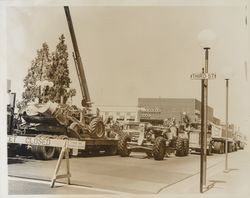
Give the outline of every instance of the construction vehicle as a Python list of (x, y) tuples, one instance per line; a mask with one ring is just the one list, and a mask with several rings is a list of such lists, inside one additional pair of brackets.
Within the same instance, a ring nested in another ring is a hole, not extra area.
[[(65, 5), (64, 9), (70, 33), (73, 45), (74, 51), (73, 55), (82, 95), (82, 109), (75, 106), (71, 106), (64, 104), (59, 104), (51, 102), (29, 106), (20, 114), (20, 120), (25, 121), (14, 126), (13, 123), (14, 110), (10, 111), (10, 118), (12, 119), (8, 126), (8, 134), (17, 135), (36, 137), (38, 140), (51, 138), (62, 139), (71, 139), (85, 141), (86, 143), (86, 151), (93, 153), (104, 151), (109, 154), (114, 155), (117, 151), (117, 139), (109, 136), (109, 133), (106, 133), (105, 126), (101, 116), (99, 115), (99, 111), (97, 108), (96, 114), (92, 113), (92, 105), (85, 75), (84, 70), (79, 51), (71, 17), (69, 7)], [(37, 145), (28, 145), (28, 146), (36, 159), (48, 160), (51, 159), (59, 154), (60, 150), (54, 147), (49, 147)], [(12, 104), (13, 108), (16, 104)]]
[(212, 134), (211, 139), (212, 137), (213, 152), (216, 153), (221, 154), (225, 153), (226, 149), (226, 139), (227, 141), (227, 151), (230, 152), (237, 151), (238, 149), (235, 139), (233, 131), (231, 127), (228, 128), (228, 134), (226, 134), (226, 126), (212, 124)]
[(121, 157), (128, 157), (131, 152), (145, 152), (149, 158), (153, 156), (154, 160), (163, 160), (166, 154), (172, 151), (175, 151), (176, 156), (185, 156), (189, 154), (188, 138), (183, 138), (178, 135), (178, 131), (176, 127), (172, 126), (173, 127), (154, 126), (149, 123), (137, 122), (128, 122), (123, 125), (123, 134), (120, 139), (118, 143), (118, 151)]
[(236, 150), (240, 149), (238, 150), (244, 150), (244, 149), (246, 145), (247, 140), (246, 136), (241, 133), (237, 132), (236, 134), (235, 132), (235, 136), (234, 139), (235, 137)]
[[(189, 128), (188, 127), (187, 131), (189, 135), (189, 147), (191, 151), (200, 152), (201, 150), (201, 122), (191, 122)], [(212, 125), (208, 124), (207, 129), (207, 155), (211, 155), (212, 153), (212, 145), (211, 130), (211, 126)]]

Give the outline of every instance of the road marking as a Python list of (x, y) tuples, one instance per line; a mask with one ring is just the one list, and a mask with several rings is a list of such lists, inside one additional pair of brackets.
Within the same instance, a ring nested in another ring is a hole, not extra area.
[[(132, 193), (123, 192), (121, 191), (109, 190), (98, 188), (97, 188), (90, 186), (84, 186), (72, 184), (68, 185), (60, 182), (57, 182), (57, 186), (61, 186), (59, 187), (65, 186), (71, 188), (75, 188), (91, 190), (100, 192), (105, 192), (115, 194), (119, 194), (132, 195)], [(12, 176), (8, 176), (8, 180), (18, 181), (22, 181), (36, 183), (50, 185), (50, 181), (45, 180), (33, 179), (22, 177)]]

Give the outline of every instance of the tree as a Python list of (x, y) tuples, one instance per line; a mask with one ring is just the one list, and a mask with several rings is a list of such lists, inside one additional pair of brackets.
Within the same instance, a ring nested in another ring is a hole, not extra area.
[(49, 52), (49, 48), (47, 44), (48, 43), (44, 43), (43, 42), (41, 50), (37, 50), (37, 57), (32, 61), (31, 66), (28, 70), (28, 73), (24, 79), (24, 87), (25, 89), (22, 95), (24, 105), (35, 100), (37, 97), (39, 102), (40, 103), (44, 102), (44, 92), (45, 87), (39, 86), (37, 82), (39, 81), (43, 81), (47, 79), (47, 71), (51, 64), (51, 58)]
[(75, 89), (71, 89), (69, 88), (71, 81), (70, 82), (68, 63), (68, 57), (67, 46), (65, 43), (65, 38), (62, 34), (59, 38), (59, 42), (54, 53), (52, 53), (52, 64), (48, 72), (48, 75), (54, 84), (53, 88), (50, 89), (49, 94), (51, 98), (50, 99), (58, 103), (66, 103), (67, 100), (71, 97), (75, 96), (76, 92)]
[[(43, 43), (41, 49), (37, 50), (37, 54), (34, 60), (32, 61), (31, 66), (28, 70), (28, 73), (24, 79), (24, 87), (25, 89), (22, 95), (23, 101), (20, 102), (19, 106), (21, 107), (26, 105), (31, 102), (35, 102), (37, 98), (39, 103), (45, 103), (50, 100), (54, 102), (61, 103), (66, 103), (66, 101), (76, 95), (76, 90), (69, 88), (71, 81), (70, 82), (68, 63), (68, 57), (67, 46), (65, 43), (65, 38), (63, 34), (59, 38), (59, 42), (56, 47), (56, 51), (50, 55), (49, 50), (47, 43)], [(49, 86), (51, 82), (54, 86)]]

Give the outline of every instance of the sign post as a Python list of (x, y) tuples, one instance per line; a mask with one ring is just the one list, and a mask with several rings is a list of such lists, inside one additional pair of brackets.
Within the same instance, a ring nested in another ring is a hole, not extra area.
[(216, 74), (214, 73), (208, 73), (208, 50), (206, 50), (205, 59), (206, 59), (205, 66), (205, 71), (203, 67), (202, 69), (202, 73), (194, 73), (189, 76), (193, 80), (201, 80), (201, 133), (200, 137), (201, 141), (201, 148), (200, 167), (200, 192), (202, 193), (204, 192), (204, 188), (206, 188), (206, 180), (207, 160), (207, 120), (208, 116), (207, 118), (208, 111), (207, 113), (208, 97), (208, 80), (211, 80), (216, 78)]

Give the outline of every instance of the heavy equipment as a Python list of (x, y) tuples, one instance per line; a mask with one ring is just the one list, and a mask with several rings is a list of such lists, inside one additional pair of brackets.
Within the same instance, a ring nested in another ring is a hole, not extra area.
[[(56, 138), (57, 139), (71, 139), (85, 141), (86, 143), (86, 151), (93, 153), (99, 152), (101, 150), (113, 155), (117, 153), (117, 139), (108, 135), (111, 134), (106, 132), (104, 123), (98, 109), (96, 110), (96, 114), (92, 113), (92, 105), (85, 75), (78, 47), (71, 17), (69, 7), (65, 5), (64, 9), (73, 45), (74, 51), (73, 56), (82, 94), (82, 108), (79, 108), (73, 105), (61, 104), (55, 103), (50, 101), (45, 104), (38, 104), (26, 107), (18, 117), (25, 122), (19, 123), (14, 125), (14, 110), (9, 111), (10, 113), (10, 119), (8, 127), (8, 134), (27, 136), (31, 136), (40, 139)], [(48, 160), (59, 154), (60, 150), (54, 147), (49, 147), (37, 145), (28, 145), (36, 159)]]
[(234, 131), (231, 124), (228, 128), (228, 133), (226, 130), (226, 126), (224, 125), (218, 125), (212, 124), (212, 136), (213, 152), (216, 153), (222, 154), (225, 153), (226, 149), (226, 143), (227, 141), (227, 146), (228, 152), (230, 152), (237, 151), (239, 148), (237, 143), (240, 143), (238, 142), (237, 141), (237, 137), (239, 137), (239, 133)]
[(149, 123), (137, 122), (126, 122), (123, 127), (123, 134), (120, 139), (118, 143), (118, 151), (121, 157), (128, 157), (131, 152), (145, 152), (149, 158), (153, 156), (155, 160), (163, 160), (167, 153), (175, 151), (175, 156), (185, 156), (189, 154), (188, 138), (180, 134), (184, 131), (178, 131), (175, 126), (166, 127), (162, 126), (154, 126)]
[[(201, 122), (191, 122), (190, 125), (191, 126), (187, 129), (186, 129), (189, 135), (189, 147), (191, 151), (200, 152), (201, 150)], [(207, 127), (207, 155), (211, 155), (212, 153), (212, 144), (211, 131), (211, 127), (210, 123)]]

